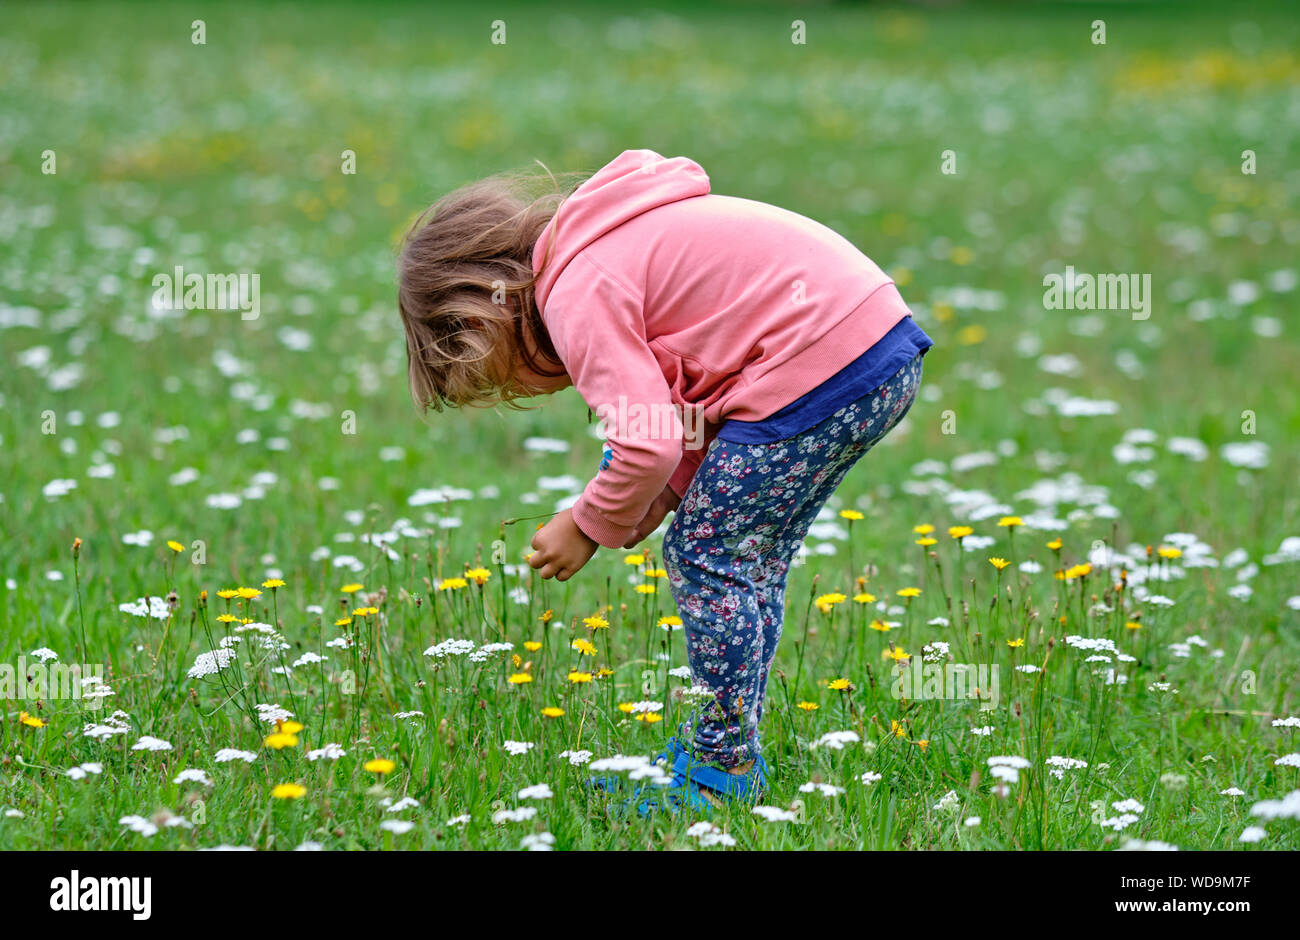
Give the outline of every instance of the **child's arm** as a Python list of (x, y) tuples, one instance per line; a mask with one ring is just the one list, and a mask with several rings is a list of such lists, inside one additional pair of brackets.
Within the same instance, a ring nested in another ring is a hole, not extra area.
[(671, 434), (660, 420), (624, 427), (619, 417), (638, 413), (661, 415), (674, 408), (671, 393), (660, 367), (646, 341), (641, 298), (583, 253), (570, 262), (546, 299), (546, 324), (552, 341), (578, 393), (604, 421), (613, 456), (609, 467), (592, 478), (569, 513), (562, 513), (540, 530), (536, 541), (547, 555), (529, 560), (535, 566), (553, 556), (571, 562), (581, 557), (580, 545), (574, 530), (593, 542), (609, 547), (621, 547), (635, 534), (683, 460), (681, 425)]
[(670, 511), (676, 511), (681, 502), (681, 497), (677, 495), (670, 486), (665, 486), (664, 490), (652, 503), (646, 514), (634, 529), (633, 533), (623, 545), (623, 548), (630, 549), (634, 547), (656, 529)]

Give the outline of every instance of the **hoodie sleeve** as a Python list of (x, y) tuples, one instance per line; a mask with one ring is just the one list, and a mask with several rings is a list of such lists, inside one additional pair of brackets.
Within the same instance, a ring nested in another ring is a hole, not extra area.
[(582, 399), (605, 424), (607, 439), (613, 451), (610, 465), (590, 480), (572, 509), (574, 521), (585, 534), (605, 547), (622, 547), (684, 458), (680, 421), (624, 422), (619, 416), (638, 413), (675, 414), (671, 393), (660, 367), (646, 341), (642, 299), (583, 253), (577, 256), (558, 279), (546, 301), (543, 317), (557, 352)]

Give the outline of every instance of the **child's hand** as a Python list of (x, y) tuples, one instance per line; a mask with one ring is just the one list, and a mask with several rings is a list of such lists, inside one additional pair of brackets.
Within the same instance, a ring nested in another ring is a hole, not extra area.
[(645, 515), (623, 547), (629, 549), (634, 547), (658, 527), (669, 511), (675, 511), (680, 504), (681, 500), (669, 486), (665, 486), (660, 495), (653, 501)]
[(541, 577), (547, 579), (554, 577), (561, 581), (565, 581), (580, 570), (591, 558), (599, 547), (597, 543), (582, 532), (573, 520), (571, 511), (566, 509), (556, 515), (534, 535), (530, 545), (535, 551), (527, 558), (531, 567), (539, 570)]

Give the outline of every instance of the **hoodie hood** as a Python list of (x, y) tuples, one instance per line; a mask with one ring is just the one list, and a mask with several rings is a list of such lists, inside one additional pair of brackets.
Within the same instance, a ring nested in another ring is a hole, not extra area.
[(533, 271), (540, 274), (535, 286), (535, 298), (539, 309), (543, 308), (554, 284), (569, 263), (597, 239), (636, 216), (663, 205), (710, 193), (709, 178), (701, 166), (686, 157), (666, 158), (650, 149), (626, 150), (577, 188), (563, 203), (550, 223), (544, 228), (533, 249)]

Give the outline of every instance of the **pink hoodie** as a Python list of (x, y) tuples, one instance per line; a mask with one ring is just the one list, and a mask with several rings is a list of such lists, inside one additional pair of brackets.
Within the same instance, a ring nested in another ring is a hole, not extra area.
[(666, 484), (683, 496), (717, 428), (728, 419), (760, 421), (807, 393), (855, 360), (910, 313), (889, 277), (851, 243), (827, 227), (792, 212), (756, 201), (711, 194), (706, 171), (685, 156), (667, 159), (649, 150), (625, 151), (575, 190), (540, 236), (533, 252), (538, 308), (560, 359), (579, 394), (596, 414), (630, 413), (638, 406), (648, 412), (695, 406), (703, 411), (705, 438), (685, 447), (680, 420), (673, 433), (658, 433), (612, 420), (606, 422), (613, 462), (590, 481), (571, 511), (578, 528), (604, 547), (622, 546)]

